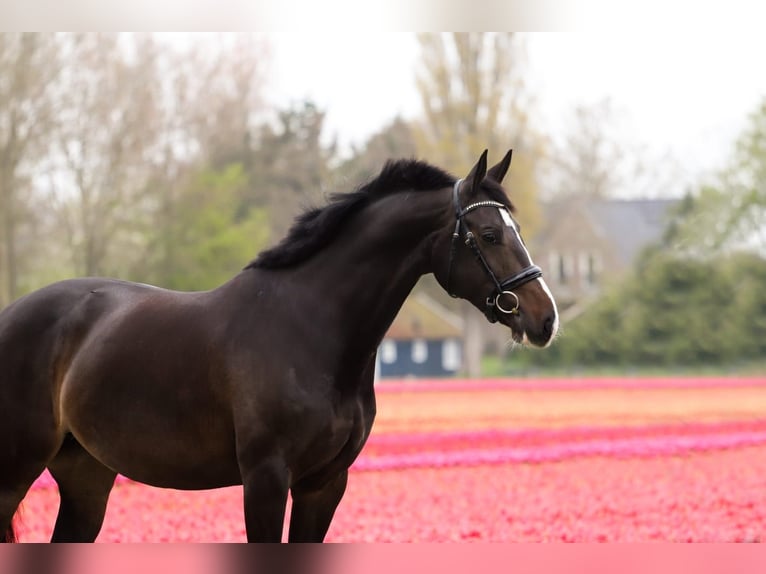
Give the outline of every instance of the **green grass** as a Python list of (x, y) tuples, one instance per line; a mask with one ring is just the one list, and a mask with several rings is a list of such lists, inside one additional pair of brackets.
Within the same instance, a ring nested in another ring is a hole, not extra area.
[(514, 357), (505, 358), (497, 356), (485, 356), (482, 361), (482, 377), (525, 377), (608, 376), (687, 376), (766, 375), (766, 360), (718, 365), (680, 365), (672, 367), (663, 367), (640, 365), (563, 366), (557, 365), (547, 366), (531, 365), (522, 358)]

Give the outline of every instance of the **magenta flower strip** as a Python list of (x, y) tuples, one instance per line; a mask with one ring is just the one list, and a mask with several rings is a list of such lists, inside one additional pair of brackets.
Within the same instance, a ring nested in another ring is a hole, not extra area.
[[(736, 448), (766, 444), (766, 420), (702, 423), (624, 427), (574, 427), (558, 429), (507, 429), (476, 431), (452, 431), (421, 433), (393, 433), (374, 436), (351, 469), (359, 472), (404, 469), (412, 468), (554, 462), (576, 457), (600, 456), (621, 458), (630, 457), (676, 456), (687, 453)], [(47, 471), (34, 483), (33, 488), (50, 488), (56, 484)], [(129, 480), (118, 475), (118, 484)]]
[(358, 471), (370, 471), (393, 470), (424, 467), (469, 466), (493, 464), (554, 462), (580, 456), (633, 457), (674, 456), (693, 452), (754, 446), (766, 443), (766, 431), (752, 432), (738, 432), (719, 435), (673, 436), (587, 440), (561, 444), (551, 444), (528, 447), (489, 449), (471, 449), (456, 451), (387, 455), (372, 457), (360, 457), (352, 468)]

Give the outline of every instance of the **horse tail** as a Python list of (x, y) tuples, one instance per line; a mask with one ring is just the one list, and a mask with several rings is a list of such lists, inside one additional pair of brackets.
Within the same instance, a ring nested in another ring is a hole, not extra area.
[(16, 531), (16, 527), (18, 522), (19, 516), (19, 511), (17, 511), (13, 517), (12, 520), (5, 533), (2, 542), (9, 543), (18, 543), (18, 537)]

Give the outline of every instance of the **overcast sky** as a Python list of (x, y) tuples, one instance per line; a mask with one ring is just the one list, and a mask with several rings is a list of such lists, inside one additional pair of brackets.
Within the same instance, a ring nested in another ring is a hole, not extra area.
[[(682, 185), (690, 184), (724, 163), (732, 142), (757, 104), (766, 94), (766, 75), (763, 71), (766, 52), (766, 34), (744, 33), (611, 33), (528, 33), (528, 83), (537, 100), (537, 122), (541, 131), (560, 139), (575, 106), (609, 98), (618, 113), (625, 141), (646, 146), (654, 156), (670, 152), (681, 166)], [(418, 57), (417, 39), (410, 33), (372, 32), (353, 34), (302, 33), (298, 42), (294, 34), (271, 35), (272, 57), (268, 96), (276, 106), (309, 97), (327, 111), (328, 131), (337, 135), (342, 145), (361, 142), (398, 114), (409, 118), (417, 116), (420, 104), (414, 81)]]

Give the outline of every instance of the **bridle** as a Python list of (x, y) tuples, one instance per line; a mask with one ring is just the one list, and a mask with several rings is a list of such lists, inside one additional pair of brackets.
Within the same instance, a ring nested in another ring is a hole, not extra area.
[[(457, 250), (458, 241), (465, 230), (465, 238), (464, 242), (473, 252), (482, 265), (494, 284), (496, 289), (486, 298), (486, 314), (489, 321), (495, 323), (497, 319), (496, 310), (504, 314), (519, 315), (519, 298), (513, 291), (523, 285), (542, 276), (542, 270), (537, 266), (532, 264), (513, 275), (500, 281), (493, 272), (482, 253), (475, 236), (470, 230), (463, 218), (470, 212), (482, 207), (494, 207), (508, 212), (508, 207), (501, 203), (493, 201), (479, 201), (461, 209), (459, 199), (459, 187), (464, 180), (460, 179), (453, 186), (453, 206), (455, 211), (456, 223), (452, 239), (448, 265), (447, 284), (447, 291), (453, 297), (458, 297), (451, 289), (451, 277), (453, 260)], [(510, 310), (500, 305), (503, 296), (513, 297), (515, 304)]]

